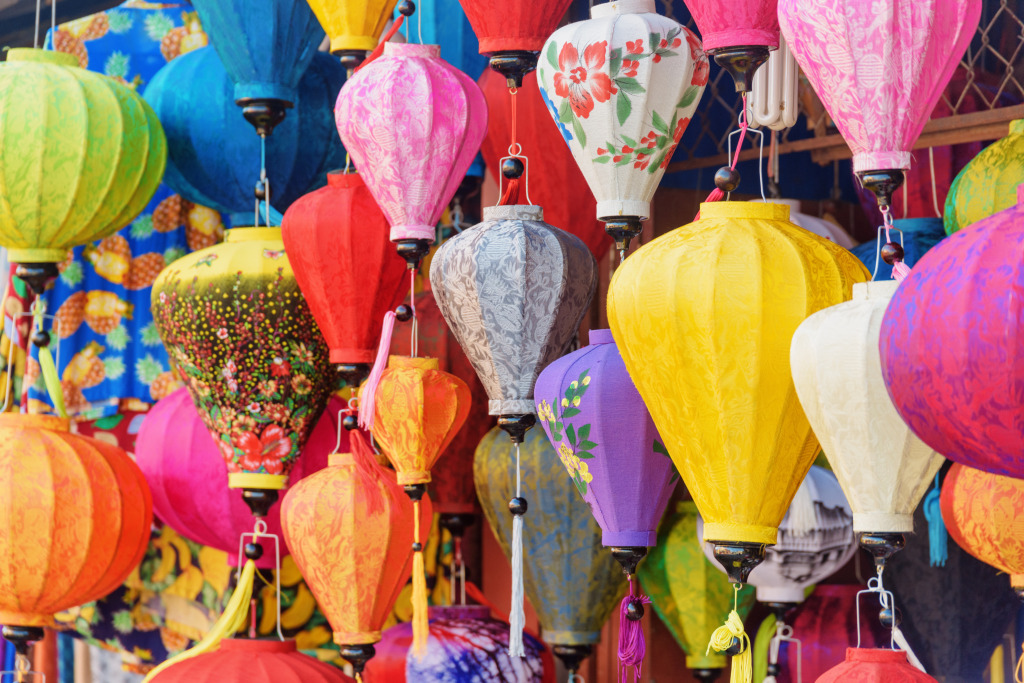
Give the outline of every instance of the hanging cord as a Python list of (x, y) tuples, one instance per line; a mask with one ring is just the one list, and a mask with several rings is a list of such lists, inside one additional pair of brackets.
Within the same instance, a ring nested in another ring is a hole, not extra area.
[[(639, 593), (634, 574), (627, 574), (629, 591), (620, 604), (619, 640), (618, 644), (619, 676), (621, 683), (628, 683), (631, 668), (633, 683), (639, 683), (641, 674), (642, 664), (646, 651), (646, 646), (641, 619), (643, 615), (642, 605), (651, 603), (651, 599)], [(630, 605), (634, 603), (639, 603), (639, 616), (635, 618), (630, 618)]]
[(413, 654), (418, 657), (422, 655), (426, 648), (429, 632), (429, 625), (427, 603), (427, 593), (423, 547), (420, 536), (420, 500), (414, 499), (413, 503), (414, 513), (413, 566), (412, 573), (413, 588), (412, 595), (413, 617), (412, 621), (413, 629)]
[[(67, 418), (68, 416), (64, 400), (63, 391), (56, 363), (48, 345), (39, 347), (39, 364), (46, 389), (55, 410), (60, 417)], [(36, 333), (43, 333), (43, 322), (46, 317), (45, 310), (45, 304), (39, 296), (33, 302), (30, 309), (32, 316), (32, 324)], [(13, 358), (13, 348), (9, 353)]]
[(398, 19), (393, 22), (392, 26), (364, 62), (355, 68), (353, 72), (357, 72), (382, 55), (385, 46), (401, 28), (407, 15), (400, 14)]
[[(509, 88), (511, 107), (511, 140), (508, 150), (510, 157), (518, 159), (522, 156), (522, 148), (517, 139), (517, 88), (513, 86)], [(520, 184), (526, 180), (521, 176), (516, 178), (510, 178), (498, 203), (501, 206), (520, 203)]]
[(930, 567), (945, 566), (948, 558), (948, 535), (942, 515), (940, 500), (941, 491), (940, 486), (940, 475), (936, 473), (934, 485), (925, 497), (922, 505), (928, 526)]
[(418, 357), (418, 320), (415, 302), (416, 293), (415, 292), (415, 270), (410, 268), (410, 307), (412, 315), (411, 320), (411, 337), (410, 344), (411, 356), (414, 358)]
[[(899, 256), (893, 259), (892, 266), (892, 275), (895, 280), (902, 282), (911, 272), (911, 268), (902, 261), (904, 253), (901, 245)], [(894, 244), (891, 240), (890, 231), (894, 226), (890, 207), (884, 205), (880, 207), (883, 217), (883, 228), (887, 245)], [(876, 255), (876, 268), (877, 266), (877, 253)], [(902, 230), (901, 233), (901, 243), (902, 241)]]
[[(738, 124), (739, 130), (739, 138), (736, 150), (729, 168), (735, 170), (749, 126), (747, 119), (747, 95), (745, 92), (742, 97), (743, 102), (739, 116)], [(720, 201), (725, 195), (723, 191), (716, 187), (708, 196), (705, 200), (705, 203)]]
[(738, 654), (732, 656), (730, 683), (752, 683), (752, 668), (751, 645), (749, 637), (745, 632), (743, 622), (738, 613), (738, 594), (743, 584), (734, 584), (734, 606), (723, 625), (715, 629), (711, 636), (706, 652), (708, 656), (712, 649), (721, 653), (725, 652), (736, 645), (740, 648)]
[(931, 196), (934, 210), (938, 218), (944, 217), (939, 206), (935, 175), (934, 152), (934, 148), (929, 147), (928, 151), (929, 155), (930, 176), (931, 186)]
[(517, 441), (515, 445), (516, 469), (516, 495), (510, 506), (513, 516), (513, 529), (511, 561), (512, 569), (512, 591), (510, 613), (510, 626), (509, 655), (513, 657), (525, 657), (525, 651), (523, 641), (523, 633), (525, 626), (525, 620), (523, 570), (523, 516), (526, 506), (526, 502), (521, 495), (521, 474), (520, 445)]
[[(1017, 659), (1016, 664), (1014, 668), (1014, 683), (1024, 683), (1024, 653)], [(1022, 645), (1022, 649), (1024, 649), (1024, 645)]]
[(779, 619), (776, 623), (775, 632), (769, 643), (768, 664), (769, 675), (764, 678), (762, 683), (776, 683), (777, 679), (775, 673), (779, 671), (778, 659), (782, 641), (796, 644), (796, 677), (794, 683), (802, 683), (802, 644), (800, 640), (793, 637), (793, 628)]
[(363, 387), (359, 392), (359, 414), (358, 423), (361, 428), (369, 431), (373, 430), (376, 392), (377, 387), (386, 368), (396, 319), (395, 311), (388, 311), (384, 317), (380, 343), (373, 367)]

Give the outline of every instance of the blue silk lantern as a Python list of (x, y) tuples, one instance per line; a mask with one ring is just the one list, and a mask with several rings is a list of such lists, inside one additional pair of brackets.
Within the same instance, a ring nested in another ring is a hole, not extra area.
[[(901, 240), (904, 251), (903, 263), (912, 268), (922, 256), (946, 236), (942, 220), (938, 218), (913, 218), (896, 220), (893, 225), (903, 233), (894, 233), (893, 238), (898, 244)], [(851, 250), (870, 271), (874, 272), (878, 247), (877, 239), (871, 239), (855, 247)], [(877, 261), (877, 271), (873, 279), (877, 281), (892, 280), (892, 266), (879, 259)]]
[[(231, 214), (232, 224), (252, 224), (255, 183), (260, 176), (261, 158), (260, 140), (244, 126), (242, 113), (233, 104), (234, 87), (215, 50), (207, 47), (179, 57), (159, 71), (146, 90), (145, 98), (159, 115), (168, 139), (168, 161), (164, 181), (187, 200)], [(271, 183), (271, 206), (283, 213), (297, 197), (325, 183), (327, 171), (344, 166), (344, 151), (336, 132), (333, 115), (333, 103), (344, 81), (344, 70), (337, 60), (325, 54), (317, 54), (300, 82), (294, 110), (266, 140), (266, 166)]]
[(277, 100), (294, 103), (299, 95), (300, 81), (325, 36), (324, 32), (306, 0), (193, 0), (193, 4), (208, 35), (234, 85), (234, 99)]

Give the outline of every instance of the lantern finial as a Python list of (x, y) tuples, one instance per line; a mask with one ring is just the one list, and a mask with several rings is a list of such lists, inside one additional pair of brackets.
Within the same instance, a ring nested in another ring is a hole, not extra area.
[(592, 653), (593, 649), (592, 645), (569, 645), (557, 644), (552, 647), (552, 651), (562, 662), (568, 672), (572, 674), (577, 672), (582, 662)]
[(361, 674), (363, 671), (367, 662), (375, 656), (376, 652), (373, 644), (346, 644), (339, 647), (339, 655), (352, 665), (354, 673)]
[(903, 185), (905, 178), (904, 171), (897, 169), (889, 169), (887, 170), (863, 171), (856, 173), (863, 187), (874, 194), (880, 207), (885, 206), (891, 206), (893, 193)]
[(736, 93), (747, 93), (753, 90), (754, 75), (758, 68), (768, 60), (770, 51), (767, 46), (754, 45), (756, 46), (738, 46), (705, 51), (713, 57), (716, 63), (730, 74), (734, 82)]
[(270, 98), (250, 98), (238, 98), (235, 103), (242, 108), (244, 117), (256, 130), (260, 137), (267, 137), (271, 135), (275, 127), (285, 119), (287, 109), (293, 108), (293, 103), (285, 100)]
[(746, 583), (750, 573), (754, 568), (764, 561), (766, 552), (764, 544), (748, 542), (731, 542), (727, 543), (712, 541), (714, 548), (714, 557), (725, 569), (731, 582), (740, 584)]
[(905, 547), (906, 539), (903, 533), (893, 532), (868, 532), (859, 534), (858, 539), (861, 546), (873, 556), (876, 568), (879, 572), (884, 568), (888, 559)]

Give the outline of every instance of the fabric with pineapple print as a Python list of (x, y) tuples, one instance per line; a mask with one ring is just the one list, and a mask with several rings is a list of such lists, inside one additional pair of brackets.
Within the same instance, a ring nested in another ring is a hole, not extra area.
[[(222, 240), (226, 220), (213, 210), (186, 201), (162, 184), (147, 207), (132, 223), (110, 237), (90, 245), (74, 248), (72, 257), (59, 265), (60, 275), (46, 297), (47, 312), (57, 316), (53, 339), (59, 342), (59, 370), (66, 407), (72, 416), (95, 417), (114, 414), (124, 399), (153, 403), (179, 387), (150, 315), (150, 292), (153, 281), (165, 266), (189, 252), (210, 246)], [(107, 75), (141, 92), (162, 66), (175, 57), (208, 44), (192, 5), (186, 2), (145, 2), (130, 0), (113, 9), (58, 26), (46, 41), (58, 50), (75, 54), (82, 66)], [(48, 411), (51, 404), (42, 382), (36, 356), (28, 360), (25, 378), (31, 410)]]

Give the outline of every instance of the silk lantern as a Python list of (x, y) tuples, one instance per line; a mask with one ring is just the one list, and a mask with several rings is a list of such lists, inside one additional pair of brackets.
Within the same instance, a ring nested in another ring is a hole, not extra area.
[(597, 201), (597, 218), (605, 222), (605, 230), (616, 240), (616, 248), (622, 253), (641, 231), (641, 222), (651, 216), (650, 201), (698, 104), (708, 79), (708, 62), (696, 35), (673, 20), (656, 13), (654, 0), (625, 0), (592, 6), (590, 19), (560, 28), (547, 40), (537, 77), (544, 98), (551, 103), (551, 112), (556, 125), (569, 124), (562, 132)]
[(1016, 187), (1024, 182), (1024, 119), (1010, 122), (1008, 135), (984, 149), (961, 170), (954, 180), (948, 193), (943, 213), (943, 220), (946, 233), (951, 234), (965, 227), (1013, 206), (1016, 202)]
[(714, 56), (716, 63), (730, 73), (734, 81), (735, 91), (745, 93), (751, 91), (755, 72), (769, 57), (769, 52), (779, 47), (780, 33), (777, 12), (778, 0), (740, 0), (725, 6), (715, 0), (684, 0), (698, 28), (707, 53)]
[[(881, 367), (890, 396), (904, 422), (927, 444), (950, 459), (981, 470), (1019, 478), (1024, 477), (1024, 399), (1024, 344), (1016, 331), (1024, 313), (1024, 301), (1014, 294), (1024, 286), (1024, 266), (1017, 255), (1024, 235), (1024, 189), (1018, 189), (1018, 204), (943, 240), (923, 257), (904, 286), (898, 289), (883, 318), (880, 335)], [(1007, 296), (993, 296), (993, 292), (1006, 292)]]
[(873, 7), (862, 0), (778, 0), (778, 21), (791, 51), (853, 153), (853, 168), (864, 187), (875, 193), (880, 206), (890, 207), (892, 192), (904, 181), (903, 171), (910, 168), (912, 149), (977, 29), (982, 5), (981, 0), (898, 0)]
[[(753, 569), (748, 582), (755, 587), (757, 601), (769, 604), (779, 617), (791, 606), (803, 602), (808, 588), (826, 579), (846, 565), (858, 549), (853, 532), (853, 513), (834, 474), (823, 468), (812, 466), (800, 487), (780, 527), (777, 543), (767, 549), (765, 561)], [(704, 545), (704, 551), (710, 561), (714, 559), (710, 548)], [(703, 538), (702, 522), (698, 521), (697, 538)]]
[(476, 683), (555, 683), (554, 665), (545, 645), (537, 639), (528, 635), (525, 642), (527, 654), (525, 658), (508, 657), (509, 624), (491, 617), (491, 607), (479, 605), (430, 607), (430, 636), (426, 650), (421, 657), (410, 657), (409, 652), (413, 639), (411, 623), (399, 623), (385, 631), (381, 641), (376, 647), (378, 654), (365, 668), (368, 681), (432, 683), (461, 682), (469, 678)]
[(30, 642), (42, 639), (44, 626), (53, 626), (53, 614), (103, 597), (114, 589), (134, 570), (145, 554), (152, 520), (152, 498), (141, 471), (123, 450), (103, 442), (70, 433), (68, 419), (46, 416), (9, 413), (0, 416), (0, 489), (8, 503), (0, 511), (0, 550), (4, 559), (0, 566), (0, 619), (5, 637), (22, 653)]
[[(251, 532), (253, 527), (251, 512), (228, 486), (228, 472), (219, 449), (202, 420), (187, 389), (183, 387), (155, 404), (145, 416), (138, 434), (134, 450), (136, 461), (144, 473), (152, 491), (154, 512), (163, 522), (190, 540), (228, 553), (228, 561), (233, 566), (239, 566), (239, 539), (241, 534)], [(336, 446), (335, 417), (344, 404), (333, 398), (327, 409), (316, 425), (290, 473), (290, 481), (294, 483), (326, 466), (328, 455)], [(266, 515), (267, 533), (280, 536), (280, 504), (275, 502)], [(255, 562), (260, 569), (274, 569), (275, 557), (268, 553)], [(343, 432), (340, 448), (347, 449), (347, 432)], [(282, 556), (288, 554), (287, 546), (282, 543), (280, 549)]]
[(842, 681), (844, 683), (877, 683), (883, 681), (887, 683), (921, 683), (932, 682), (937, 683), (936, 679), (908, 663), (907, 653), (902, 650), (858, 648), (847, 648), (845, 661), (819, 676), (816, 683), (830, 683)]
[(222, 641), (216, 651), (184, 660), (150, 678), (153, 683), (273, 683), (285, 680), (301, 681), (305, 683), (353, 683), (353, 679), (336, 667), (299, 652), (294, 640), (266, 640), (243, 638), (230, 638)]
[[(341, 655), (360, 672), (375, 652), (373, 645), (381, 639), (381, 630), (412, 571), (411, 548), (415, 521), (413, 507), (391, 474), (376, 464), (372, 451), (359, 434), (351, 436), (352, 453), (332, 454), (328, 467), (294, 485), (285, 498), (281, 511), (282, 527), (293, 557), (334, 631), (334, 642), (341, 646)], [(425, 497), (420, 513), (428, 520), (432, 513)]]
[(330, 51), (340, 57), (342, 65), (350, 69), (360, 65), (365, 59), (367, 52), (375, 49), (398, 0), (306, 0), (330, 39)]
[[(586, 180), (565, 143), (569, 131), (562, 122), (553, 128), (550, 119), (555, 114), (548, 109), (554, 106), (538, 88), (535, 73), (525, 76), (517, 95), (517, 115), (514, 122), (518, 135), (526, 144), (522, 151), (527, 157), (535, 150), (543, 150), (543, 163), (533, 163), (527, 170), (530, 198), (534, 204), (544, 207), (547, 220), (582, 239), (598, 260), (606, 254), (611, 242), (601, 223), (595, 218), (596, 202)], [(505, 80), (494, 70), (489, 69), (484, 71), (478, 82), (488, 103), (489, 115), (487, 134), (481, 146), (484, 162), (495, 181), (499, 181), (500, 158), (507, 156), (513, 121), (507, 102), (508, 94)]]
[(229, 487), (247, 489), (243, 496), (256, 516), (264, 516), (287, 481), (287, 476), (326, 403), (330, 391), (328, 349), (298, 287), (282, 241), (280, 228), (237, 228), (226, 232), (224, 243), (185, 256), (166, 268), (153, 285), (153, 311), (156, 328), (228, 467)]
[(854, 300), (818, 312), (802, 323), (793, 336), (790, 361), (798, 395), (825, 454), (853, 508), (853, 527), (865, 548), (874, 555), (880, 566), (905, 543), (904, 534), (913, 531), (913, 513), (945, 459), (912, 434), (893, 406), (883, 381), (879, 347), (879, 332), (898, 283), (892, 280), (854, 285)]
[[(854, 250), (857, 244), (852, 238), (842, 227), (831, 221), (804, 213), (800, 211), (802, 204), (801, 200), (767, 197), (767, 203), (782, 204), (790, 206), (790, 221), (800, 227), (850, 250)], [(750, 201), (757, 202), (766, 201), (759, 198)]]
[(338, 131), (355, 164), (391, 226), (390, 238), (412, 267), (418, 264), (435, 238), (435, 227), (473, 161), (486, 130), (486, 103), (478, 86), (466, 75), (442, 61), (438, 45), (415, 45), (387, 42), (382, 56), (367, 64), (348, 81), (338, 97), (335, 112)]
[(34, 49), (11, 49), (0, 67), (0, 90), (6, 94), (0, 103), (0, 145), (5, 149), (0, 164), (0, 242), (7, 249), (9, 261), (21, 264), (21, 275), (38, 294), (57, 273), (56, 264), (65, 260), (71, 247), (104, 238), (130, 223), (145, 207), (159, 185), (166, 164), (167, 146), (162, 127), (152, 108), (127, 87), (101, 75), (78, 68), (74, 55)]
[[(532, 514), (524, 516), (523, 541), (530, 549), (531, 562), (524, 567), (525, 592), (538, 615), (544, 640), (570, 671), (575, 671), (600, 640), (601, 629), (614, 609), (625, 587), (619, 568), (602, 548), (600, 529), (586, 505), (572, 488), (564, 485), (565, 471), (545, 435), (537, 429), (526, 433), (520, 448), (521, 475), (532, 483), (532, 499), (536, 507)], [(485, 516), (507, 557), (511, 555), (513, 525), (507, 513), (509, 500), (516, 493), (516, 463), (509, 455), (507, 442), (496, 427), (486, 435), (477, 448), (474, 464), (474, 478)]]
[(1024, 537), (1016, 521), (1024, 507), (1024, 480), (984, 472), (955, 463), (946, 476), (942, 486), (941, 502), (942, 518), (950, 535), (960, 547), (976, 558), (1010, 575), (1010, 582), (1018, 596), (1024, 595)]
[(358, 173), (328, 173), (328, 185), (302, 197), (285, 213), (282, 223), (282, 236), (300, 288), (330, 348), (330, 362), (339, 366), (339, 371), (357, 385), (368, 373), (377, 353), (381, 321), (386, 313), (400, 302), (406, 264), (392, 251), (388, 238), (388, 223)]
[(629, 372), (649, 409), (667, 448), (705, 521), (705, 539), (716, 544), (715, 555), (726, 567), (732, 580), (742, 582), (764, 556), (764, 546), (777, 541), (777, 528), (817, 452), (817, 443), (795, 393), (789, 366), (789, 346), (795, 328), (811, 313), (850, 298), (853, 282), (868, 280), (868, 273), (852, 254), (789, 223), (787, 206), (741, 202), (702, 203), (700, 219), (646, 244), (616, 270), (609, 289), (608, 311), (611, 328)]
[[(168, 160), (165, 183), (187, 200), (230, 214), (232, 225), (245, 225), (254, 221), (253, 184), (260, 174), (261, 142), (241, 124), (241, 115), (233, 101), (233, 85), (215, 50), (208, 47), (182, 55), (163, 67), (146, 87), (145, 96), (160, 117), (168, 138)], [(325, 172), (344, 166), (344, 151), (337, 137), (329, 106), (344, 81), (344, 70), (328, 55), (316, 55), (302, 77), (292, 113), (276, 127), (275, 134), (265, 141), (267, 166), (271, 185), (270, 204), (282, 213), (300, 196), (323, 182)]]
[[(706, 645), (722, 614), (722, 605), (732, 598), (734, 591), (727, 578), (705, 556), (696, 532), (698, 517), (697, 507), (691, 500), (676, 503), (674, 510), (664, 518), (658, 536), (658, 543), (638, 566), (638, 575), (644, 589), (652, 598), (654, 610), (686, 654), (686, 664), (696, 679), (707, 681), (716, 679), (726, 665), (726, 657), (716, 652), (706, 652)], [(754, 595), (748, 591), (740, 593), (737, 611), (744, 620), (754, 605)]]
[(208, 35), (234, 85), (234, 99), (262, 138), (270, 135), (296, 101), (300, 80), (325, 36), (308, 3), (302, 0), (194, 0), (193, 4)]

